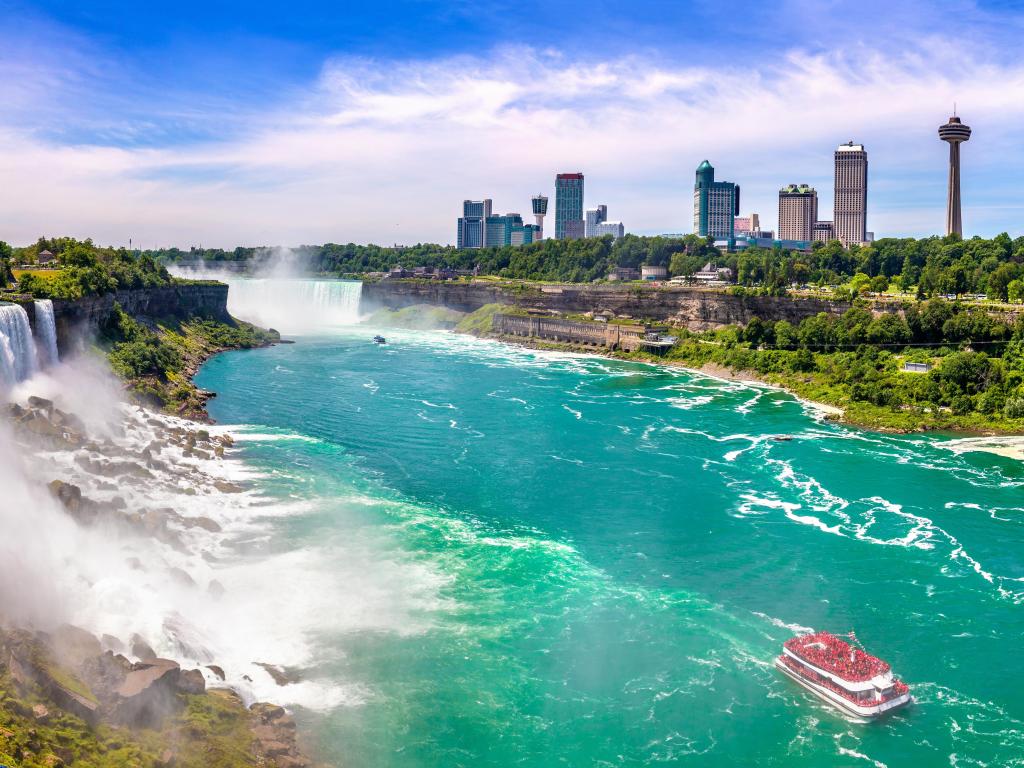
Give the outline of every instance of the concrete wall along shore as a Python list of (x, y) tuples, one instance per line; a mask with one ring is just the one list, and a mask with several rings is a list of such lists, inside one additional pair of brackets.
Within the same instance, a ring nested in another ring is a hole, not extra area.
[(644, 325), (624, 325), (612, 323), (587, 322), (545, 317), (500, 314), (496, 314), (493, 319), (493, 329), (495, 333), (503, 335), (538, 338), (557, 342), (596, 346), (627, 351), (634, 351), (643, 347), (648, 330)]

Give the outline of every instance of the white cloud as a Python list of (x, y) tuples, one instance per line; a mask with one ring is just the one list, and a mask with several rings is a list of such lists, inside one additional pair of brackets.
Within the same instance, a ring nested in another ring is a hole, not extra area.
[[(528, 48), (501, 49), (489, 57), (393, 62), (341, 58), (327, 62), (318, 81), (285, 109), (250, 105), (245, 128), (216, 140), (143, 148), (56, 144), (23, 123), (0, 129), (0, 239), (24, 243), (41, 234), (90, 235), (102, 242), (178, 245), (292, 244), (329, 241), (382, 242), (451, 241), (462, 198), (493, 197), (497, 210), (527, 212), (531, 193), (551, 190), (557, 170), (583, 170), (587, 175), (587, 204), (603, 202), (634, 231), (689, 231), (693, 168), (707, 156), (723, 177), (743, 185), (744, 211), (758, 210), (766, 222), (774, 220), (777, 187), (794, 180), (818, 185), (823, 213), (830, 209), (832, 148), (850, 138), (866, 143), (871, 158), (871, 227), (880, 235), (937, 232), (943, 220), (944, 149), (934, 133), (955, 98), (976, 136), (964, 151), (965, 226), (986, 234), (1014, 227), (1024, 194), (1015, 189), (1024, 161), (1015, 131), (1024, 116), (1024, 65), (985, 59), (945, 39), (925, 39), (905, 54), (861, 46), (825, 53), (792, 52), (765, 65), (747, 67), (629, 57), (578, 62)], [(50, 104), (58, 73), (18, 90), (19, 103)], [(989, 201), (1011, 207), (987, 211)], [(200, 116), (214, 124), (218, 114)]]

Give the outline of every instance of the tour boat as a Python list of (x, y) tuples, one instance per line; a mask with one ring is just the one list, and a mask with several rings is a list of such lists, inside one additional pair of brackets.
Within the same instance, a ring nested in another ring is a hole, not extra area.
[(386, 338), (380, 335), (375, 335), (373, 338), (374, 343), (379, 344), (386, 344)]
[[(783, 652), (775, 661), (776, 667), (799, 684), (845, 713), (864, 718), (875, 718), (908, 704), (911, 700), (908, 686), (894, 677), (889, 664), (852, 645), (847, 641), (827, 632), (817, 632), (792, 638), (784, 643)], [(849, 639), (856, 643), (856, 638), (850, 632)]]

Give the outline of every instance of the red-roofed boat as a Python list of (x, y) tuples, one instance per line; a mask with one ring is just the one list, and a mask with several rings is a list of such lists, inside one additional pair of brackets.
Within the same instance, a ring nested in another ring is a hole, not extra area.
[(840, 638), (827, 632), (818, 632), (792, 638), (784, 643), (783, 652), (774, 663), (785, 674), (822, 699), (846, 713), (865, 718), (874, 718), (910, 703), (911, 699), (908, 686), (894, 677), (889, 664)]

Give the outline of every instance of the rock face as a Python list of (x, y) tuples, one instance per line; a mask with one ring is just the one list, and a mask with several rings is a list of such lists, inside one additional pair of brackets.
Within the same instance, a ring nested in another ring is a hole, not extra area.
[(196, 316), (228, 321), (227, 303), (228, 285), (211, 281), (120, 291), (109, 294), (72, 300), (54, 299), (53, 303), (59, 350), (62, 355), (75, 347), (81, 339), (94, 332), (111, 314), (115, 304), (119, 304), (125, 312), (133, 316), (186, 318)]
[(279, 768), (309, 768), (312, 764), (299, 750), (296, 740), (296, 725), (294, 719), (280, 706), (264, 703), (257, 703), (249, 707), (254, 717), (253, 733), (256, 739), (256, 751), (269, 760)]
[(363, 307), (371, 310), (378, 307), (397, 309), (418, 304), (432, 304), (470, 313), (487, 304), (496, 303), (549, 311), (583, 313), (604, 310), (617, 314), (660, 321), (671, 321), (697, 330), (747, 323), (752, 317), (795, 322), (822, 312), (839, 315), (850, 307), (848, 303), (806, 298), (755, 296), (738, 296), (719, 290), (694, 286), (598, 285), (577, 284), (512, 286), (481, 283), (428, 283), (397, 281), (364, 284), (362, 296)]

